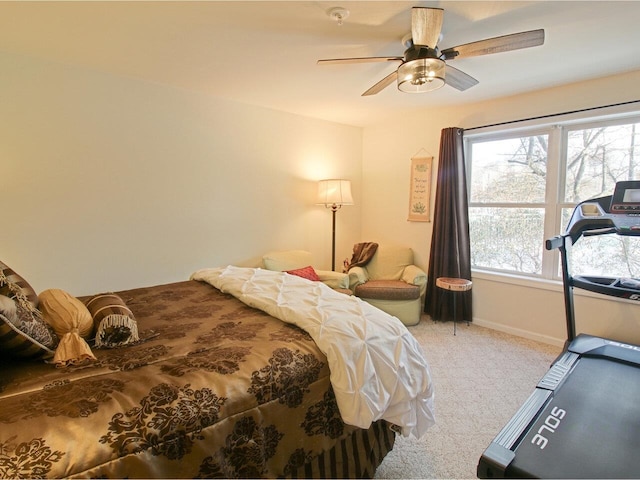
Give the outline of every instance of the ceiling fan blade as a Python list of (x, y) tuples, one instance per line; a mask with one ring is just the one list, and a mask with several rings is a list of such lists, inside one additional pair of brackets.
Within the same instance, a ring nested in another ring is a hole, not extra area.
[(397, 70), (390, 74), (374, 85), (362, 94), (362, 96), (368, 96), (377, 94), (392, 83), (396, 81), (397, 77)]
[(479, 83), (479, 81), (467, 74), (456, 68), (446, 65), (445, 78), (445, 83), (460, 91), (463, 91)]
[(352, 58), (330, 59), (326, 59), (318, 60), (317, 63), (319, 65), (336, 64), (344, 64), (365, 63), (378, 62), (399, 61), (403, 61), (403, 57), (399, 57), (368, 57)]
[(428, 46), (433, 49), (436, 47), (441, 31), (443, 20), (444, 10), (437, 8), (412, 7), (412, 40), (414, 45)]
[(539, 29), (530, 31), (523, 32), (491, 38), (454, 47), (443, 50), (442, 52), (446, 60), (467, 57), (491, 54), (543, 45), (545, 37), (544, 29)]

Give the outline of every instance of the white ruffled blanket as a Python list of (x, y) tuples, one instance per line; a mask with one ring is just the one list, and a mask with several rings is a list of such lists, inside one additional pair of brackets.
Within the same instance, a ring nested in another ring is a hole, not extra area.
[(421, 437), (434, 422), (433, 389), (429, 367), (419, 344), (407, 329), (398, 319), (355, 297), (336, 292), (320, 282), (312, 282), (290, 274), (259, 269), (230, 266), (226, 267), (200, 270), (191, 275), (192, 280), (205, 281), (222, 291), (233, 295), (249, 306), (260, 309), (285, 322), (295, 324), (309, 333), (328, 360), (331, 373), (330, 377), (343, 422), (367, 429), (375, 420), (384, 419), (401, 427), (403, 435)]

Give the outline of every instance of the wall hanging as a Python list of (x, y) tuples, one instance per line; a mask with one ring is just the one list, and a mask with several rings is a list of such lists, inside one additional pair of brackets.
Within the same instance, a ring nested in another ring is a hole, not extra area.
[(430, 222), (430, 207), (431, 185), (433, 156), (429, 155), (423, 148), (418, 153), (411, 158), (411, 175), (410, 184), (409, 207), (408, 221), (426, 222)]

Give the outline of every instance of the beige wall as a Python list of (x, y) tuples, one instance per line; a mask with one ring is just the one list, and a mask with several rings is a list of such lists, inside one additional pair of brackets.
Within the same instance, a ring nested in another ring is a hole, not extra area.
[(343, 208), (338, 214), (337, 259), (350, 255), (353, 243), (360, 238), (362, 129), (201, 96), (191, 92), (24, 57), (0, 54), (0, 180), (2, 187), (2, 228), (0, 232), (0, 259), (25, 276), (38, 292), (47, 288), (61, 288), (78, 295), (184, 280), (197, 268), (230, 264), (253, 264), (268, 249), (302, 248), (316, 253), (319, 268), (330, 268), (331, 234), (331, 212), (314, 204), (317, 179), (338, 177), (352, 179), (355, 205)]
[[(455, 126), (465, 128), (639, 99), (640, 71), (627, 74), (481, 103), (448, 108), (433, 108), (397, 118), (390, 118), (388, 123), (365, 128), (362, 185), (362, 231), (364, 240), (403, 243), (415, 249), (418, 264), (427, 269), (432, 223), (407, 223), (409, 172), (410, 158), (423, 148), (437, 159), (440, 133), (443, 128)], [(564, 305), (560, 285), (530, 282), (497, 282), (489, 276), (474, 276), (474, 320), (480, 324), (553, 343), (561, 343), (565, 337)], [(576, 295), (576, 316), (579, 331), (640, 343), (640, 305), (613, 301), (605, 297), (596, 298)], [(433, 177), (432, 200), (435, 195), (436, 172)]]
[[(316, 180), (335, 177), (351, 178), (356, 205), (343, 208), (337, 215), (337, 264), (350, 255), (354, 241), (407, 244), (415, 250), (417, 263), (427, 269), (432, 223), (407, 222), (410, 157), (423, 150), (438, 158), (440, 129), (451, 126), (469, 127), (636, 99), (640, 77), (638, 72), (478, 104), (424, 110), (363, 129), (311, 119), (207, 97), (195, 93), (30, 58), (0, 53), (0, 180), (2, 187), (3, 227), (0, 231), (0, 259), (24, 274), (38, 292), (46, 288), (63, 288), (76, 295), (182, 280), (197, 268), (233, 263), (256, 264), (262, 252), (270, 249), (303, 248), (314, 252), (319, 268), (330, 267), (331, 212), (314, 205)], [(491, 277), (476, 275), (474, 279), (475, 322), (483, 325), (555, 343), (564, 339), (564, 309), (559, 285), (494, 281)], [(576, 306), (579, 329), (595, 334), (640, 343), (640, 318), (637, 305), (577, 295)]]

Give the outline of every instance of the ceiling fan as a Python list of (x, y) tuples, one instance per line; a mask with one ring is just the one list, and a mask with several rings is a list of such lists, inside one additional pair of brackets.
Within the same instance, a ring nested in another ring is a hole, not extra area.
[(444, 10), (439, 8), (413, 7), (411, 18), (411, 33), (402, 40), (406, 48), (403, 56), (347, 58), (317, 60), (319, 65), (376, 62), (388, 62), (397, 61), (401, 62), (397, 70), (388, 75), (363, 93), (362, 97), (376, 94), (397, 80), (398, 89), (407, 93), (420, 93), (437, 89), (446, 84), (463, 91), (479, 83), (475, 78), (447, 64), (446, 61), (461, 58), (497, 53), (542, 45), (544, 41), (544, 30), (540, 29), (500, 36), (440, 50), (437, 44), (440, 37), (444, 14)]

